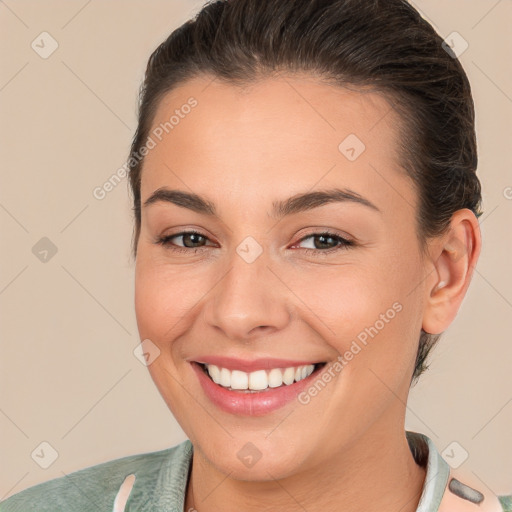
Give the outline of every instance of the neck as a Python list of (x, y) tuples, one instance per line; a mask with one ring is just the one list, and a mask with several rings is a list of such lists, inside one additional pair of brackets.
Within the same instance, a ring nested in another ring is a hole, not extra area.
[(389, 431), (373, 428), (364, 433), (351, 447), (345, 448), (320, 465), (299, 471), (286, 478), (263, 481), (243, 481), (232, 478), (219, 471), (201, 456), (195, 448), (185, 502), (185, 512), (203, 512), (274, 511), (278, 509), (314, 512), (342, 509), (346, 512), (361, 512), (389, 510), (399, 510), (403, 512), (416, 512), (425, 479), (425, 468), (419, 466), (414, 460), (403, 429), (395, 429), (396, 435), (390, 436)]

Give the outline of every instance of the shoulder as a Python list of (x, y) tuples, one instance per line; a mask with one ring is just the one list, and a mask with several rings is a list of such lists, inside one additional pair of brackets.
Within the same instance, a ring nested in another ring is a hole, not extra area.
[(498, 496), (499, 499), (504, 512), (512, 512), (512, 493), (511, 495), (505, 496)]
[(512, 496), (499, 496), (495, 494), (468, 468), (464, 468), (461, 464), (450, 466), (447, 461), (455, 456), (453, 449), (445, 455), (447, 460), (440, 454), (432, 440), (423, 434), (407, 431), (407, 437), (413, 456), (418, 464), (426, 468), (426, 476), (423, 490), (417, 510), (419, 512), (433, 511), (440, 512), (512, 512)]
[(468, 473), (462, 473), (451, 470), (439, 512), (512, 512), (512, 496), (500, 496), (495, 494), (476, 477), (474, 475), (468, 476)]
[(159, 476), (163, 468), (167, 469), (177, 466), (182, 471), (188, 461), (191, 451), (191, 442), (187, 440), (179, 444), (164, 450), (128, 456), (85, 468), (61, 477), (53, 479), (26, 489), (0, 502), (0, 512), (54, 512), (58, 510), (65, 510), (69, 512), (89, 510), (112, 510), (113, 504), (120, 487), (127, 476), (131, 474), (136, 475), (137, 488), (144, 489), (144, 493), (152, 494), (150, 490), (159, 484)]

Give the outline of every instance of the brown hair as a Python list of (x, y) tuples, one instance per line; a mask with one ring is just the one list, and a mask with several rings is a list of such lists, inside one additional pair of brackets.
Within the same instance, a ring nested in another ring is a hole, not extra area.
[[(417, 212), (418, 237), (422, 242), (445, 231), (454, 212), (465, 207), (480, 215), (481, 193), (480, 183), (476, 175), (477, 155), (473, 103), (469, 81), (459, 61), (428, 22), (406, 0), (219, 0), (206, 3), (197, 15), (175, 30), (150, 56), (140, 93), (138, 126), (131, 145), (129, 178), (133, 196), (135, 220), (133, 250), (136, 257), (141, 218), (140, 184), (143, 160), (139, 152), (146, 142), (160, 101), (166, 93), (194, 77), (208, 75), (235, 85), (250, 84), (280, 72), (305, 72), (331, 84), (369, 88), (384, 93), (402, 119), (400, 149), (403, 168), (412, 179), (418, 192), (419, 204)], [(432, 335), (421, 330), (412, 382), (427, 368), (426, 359), (440, 335)]]

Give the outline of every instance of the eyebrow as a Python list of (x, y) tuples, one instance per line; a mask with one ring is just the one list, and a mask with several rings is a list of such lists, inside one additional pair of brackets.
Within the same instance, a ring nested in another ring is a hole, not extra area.
[[(339, 202), (350, 202), (360, 204), (376, 211), (382, 213), (380, 209), (371, 202), (357, 193), (348, 189), (343, 189), (336, 188), (327, 190), (321, 190), (297, 194), (285, 200), (279, 201), (273, 201), (272, 206), (271, 217), (279, 219), (285, 216), (291, 215), (306, 211), (323, 206), (330, 203)], [(163, 187), (153, 192), (143, 205), (145, 207), (158, 202), (165, 202), (174, 204), (181, 207), (186, 208), (201, 214), (212, 216), (219, 217), (214, 203), (196, 194), (183, 191), (170, 189)]]

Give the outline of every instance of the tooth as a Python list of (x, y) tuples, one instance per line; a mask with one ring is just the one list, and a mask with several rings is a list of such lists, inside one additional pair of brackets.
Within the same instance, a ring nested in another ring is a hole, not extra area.
[(290, 385), (294, 382), (295, 374), (295, 369), (291, 367), (290, 368), (286, 368), (284, 372), (283, 373), (283, 381), (286, 385)]
[(248, 374), (244, 372), (237, 370), (233, 370), (231, 373), (231, 388), (241, 390), (248, 389)]
[(231, 370), (213, 365), (206, 364), (206, 368), (208, 373), (214, 382), (224, 387), (236, 390), (247, 390), (258, 391), (267, 389), (268, 387), (275, 388), (285, 385), (289, 385), (299, 381), (309, 376), (314, 371), (315, 365), (311, 364), (297, 367), (289, 367), (284, 369), (274, 368), (267, 372), (266, 370), (259, 370), (249, 373), (238, 370)]
[(224, 368), (221, 368), (220, 373), (220, 384), (224, 387), (230, 387), (231, 383), (231, 373), (228, 369)]
[(312, 373), (314, 369), (314, 365), (307, 365), (303, 367), (302, 366), (301, 378), (303, 379), (307, 377)]
[(220, 372), (221, 374), (219, 367), (215, 365), (207, 365), (207, 370), (210, 376), (215, 383), (218, 384), (220, 383)]
[(279, 369), (275, 368), (271, 370), (270, 371), (268, 377), (268, 383), (269, 387), (273, 388), (281, 386), (283, 383), (283, 372)]
[(265, 370), (261, 370), (257, 371), (249, 373), (249, 389), (256, 390), (262, 390), (268, 388), (268, 380), (267, 375)]

